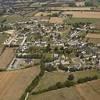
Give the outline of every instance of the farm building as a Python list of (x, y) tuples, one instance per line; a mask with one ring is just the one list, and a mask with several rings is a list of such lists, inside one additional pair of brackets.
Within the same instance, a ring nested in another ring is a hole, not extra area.
[(85, 0), (76, 0), (75, 4), (78, 8), (79, 7), (85, 6)]

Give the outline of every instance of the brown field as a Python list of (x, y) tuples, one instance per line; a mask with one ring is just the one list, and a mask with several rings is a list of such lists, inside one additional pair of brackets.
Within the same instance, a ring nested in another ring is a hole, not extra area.
[(22, 96), (25, 91), (25, 90), (36, 76), (38, 75), (40, 71), (38, 67), (31, 67), (33, 68), (29, 68), (21, 70), (14, 71), (4, 72), (0, 72), (0, 100), (19, 100), (21, 96)]
[(0, 60), (0, 69), (6, 69), (9, 64), (12, 60), (14, 56), (15, 52), (14, 54), (14, 49), (12, 48), (6, 48), (2, 54), (1, 53)]
[(48, 9), (55, 10), (70, 10), (68, 11), (73, 10), (74, 11), (81, 10), (86, 11), (84, 10), (88, 11), (86, 10), (91, 10), (91, 7), (48, 7)]
[(100, 34), (88, 33), (86, 37), (87, 40), (88, 38), (88, 42), (93, 43), (100, 43)]
[[(84, 100), (100, 100), (100, 92), (97, 92), (98, 89), (98, 85), (95, 85), (94, 88), (90, 84), (94, 85), (93, 83), (89, 82), (88, 83), (82, 84), (81, 85), (78, 85), (76, 86), (76, 89), (78, 91), (81, 97), (83, 97), (84, 98)], [(95, 81), (96, 82), (96, 84), (99, 84), (100, 87), (100, 80), (99, 81)], [(99, 88), (99, 91), (100, 91), (100, 88)], [(95, 88), (95, 89), (94, 89)]]
[(98, 39), (99, 38), (100, 40), (100, 34), (92, 33), (88, 33), (86, 37), (89, 38), (94, 38)]
[(100, 100), (100, 80), (95, 80), (97, 81), (88, 82), (83, 84), (77, 85), (73, 87), (68, 88), (64, 88), (48, 92), (36, 95), (31, 95), (29, 96), (29, 100)]
[(78, 18), (100, 18), (100, 12), (90, 12), (78, 11), (66, 11), (62, 13), (65, 15), (70, 14), (74, 15), (73, 16), (73, 17)]
[(58, 17), (51, 17), (49, 21), (49, 23), (62, 24), (63, 24), (63, 19)]

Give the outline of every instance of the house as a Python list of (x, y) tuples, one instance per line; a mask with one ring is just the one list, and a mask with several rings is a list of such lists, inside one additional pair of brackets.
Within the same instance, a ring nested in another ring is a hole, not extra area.
[(75, 4), (77, 7), (81, 7), (85, 6), (85, 0), (75, 0)]

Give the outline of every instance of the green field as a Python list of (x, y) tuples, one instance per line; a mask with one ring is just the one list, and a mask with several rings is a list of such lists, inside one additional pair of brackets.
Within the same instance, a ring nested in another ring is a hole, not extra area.
[(70, 18), (72, 19), (67, 18), (65, 21), (67, 21), (65, 22), (70, 24), (82, 22), (84, 23), (88, 22), (91, 23), (95, 23), (93, 24), (100, 22), (100, 19), (92, 18)]
[[(34, 92), (42, 90), (54, 85), (58, 82), (63, 82), (67, 80), (69, 73), (63, 72), (46, 72), (42, 78), (41, 79), (39, 83), (35, 89), (33, 90)], [(91, 76), (98, 75), (96, 76), (100, 77), (100, 71), (92, 70), (88, 71), (84, 71), (74, 72), (73, 73), (75, 77), (75, 81), (80, 78), (83, 78), (87, 76)]]
[(0, 16), (0, 22), (5, 19), (7, 20), (6, 23), (14, 23), (20, 21), (25, 21), (29, 19), (29, 17), (24, 17), (19, 15), (13, 14), (15, 15), (8, 15)]
[(68, 88), (64, 88), (56, 90), (50, 91), (45, 93), (34, 95), (30, 95), (28, 100), (100, 100), (100, 87), (99, 89), (100, 84), (100, 80), (97, 80), (93, 81), (82, 84), (77, 85), (73, 87)]

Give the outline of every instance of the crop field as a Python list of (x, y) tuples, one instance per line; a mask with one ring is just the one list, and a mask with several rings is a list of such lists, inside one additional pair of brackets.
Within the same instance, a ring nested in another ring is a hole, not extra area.
[(99, 100), (100, 98), (100, 88), (98, 88), (98, 85), (100, 87), (100, 80), (95, 80), (97, 81), (88, 82), (83, 84), (77, 85), (73, 87), (60, 89), (51, 91), (44, 93), (36, 95), (31, 95), (29, 96), (29, 100)]
[(8, 36), (9, 35), (0, 33), (0, 55), (4, 46), (3, 44), (4, 42), (8, 37)]
[(12, 14), (14, 15), (10, 15), (0, 16), (0, 21), (1, 21), (5, 19), (7, 20), (6, 23), (14, 23), (18, 21), (25, 21), (29, 19), (28, 17), (24, 17), (20, 15)]
[(48, 7), (48, 9), (55, 10), (60, 10), (64, 11), (66, 10), (73, 11), (71, 10), (75, 11), (79, 10), (83, 11), (81, 10), (86, 11), (92, 10), (91, 9), (91, 7)]
[[(51, 86), (55, 85), (57, 82), (63, 82), (67, 80), (69, 74), (68, 73), (60, 72), (51, 72), (53, 73), (49, 72), (51, 73), (48, 72), (47, 71), (41, 79), (39, 83), (35, 89), (34, 88), (33, 92), (39, 91), (45, 89), (46, 89)], [(90, 70), (92, 71), (85, 71), (73, 72), (74, 76), (75, 76), (75, 80), (80, 79), (78, 78), (83, 78), (87, 76), (91, 76), (98, 75), (96, 76), (100, 77), (100, 72), (99, 72), (95, 70)]]
[(100, 20), (100, 18), (73, 18), (69, 19), (71, 18), (67, 18), (66, 17), (65, 22), (71, 24), (83, 22), (83, 23), (87, 23), (87, 22), (95, 24), (99, 22)]
[(25, 91), (25, 90), (30, 84), (34, 78), (38, 75), (40, 71), (38, 67), (32, 67), (30, 68), (19, 70), (14, 71), (0, 72), (0, 100), (19, 100), (21, 96), (22, 96)]
[(65, 15), (72, 14), (74, 18), (100, 18), (100, 12), (90, 12), (78, 11), (66, 11), (62, 13)]
[(51, 17), (49, 21), (49, 23), (62, 24), (63, 24), (63, 18), (55, 17)]
[(94, 44), (99, 43), (100, 43), (100, 34), (92, 33), (88, 33), (86, 37), (87, 40), (88, 38), (88, 42), (92, 43), (96, 43)]
[(5, 48), (5, 49), (1, 55), (0, 58), (0, 69), (6, 69), (8, 65), (9, 65), (13, 58), (15, 54), (14, 49), (12, 48)]

